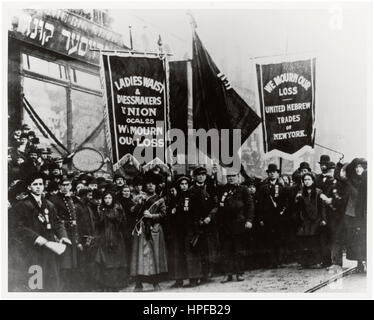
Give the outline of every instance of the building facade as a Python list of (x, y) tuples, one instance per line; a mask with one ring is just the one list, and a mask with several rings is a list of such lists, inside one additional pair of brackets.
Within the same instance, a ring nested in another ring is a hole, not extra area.
[[(9, 132), (12, 132), (23, 123), (27, 123), (40, 136), (37, 128), (23, 107), (22, 101), (24, 96), (35, 111), (56, 137), (72, 153), (98, 126), (103, 118), (103, 103), (99, 72), (100, 55), (98, 49), (107, 49), (120, 50), (126, 49), (122, 36), (110, 29), (110, 18), (106, 10), (33, 10), (25, 9), (15, 13), (12, 18), (8, 33), (8, 116)], [(107, 155), (103, 127), (84, 145), (93, 147)], [(41, 145), (49, 143), (41, 138)]]

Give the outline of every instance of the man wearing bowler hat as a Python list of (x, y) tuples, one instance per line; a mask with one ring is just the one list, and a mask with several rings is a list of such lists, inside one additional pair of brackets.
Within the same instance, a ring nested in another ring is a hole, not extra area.
[(299, 166), (298, 170), (302, 176), (304, 174), (312, 171), (308, 162), (301, 162)]
[(217, 219), (219, 224), (220, 238), (222, 244), (224, 257), (223, 265), (225, 277), (222, 283), (228, 282), (233, 280), (233, 274), (236, 274), (236, 281), (243, 281), (243, 268), (245, 244), (245, 232), (251, 229), (254, 216), (254, 203), (251, 195), (248, 189), (244, 186), (239, 184), (239, 180), (238, 171), (231, 169), (227, 169), (227, 184), (222, 189), (219, 194), (219, 207), (217, 215)]
[(331, 163), (330, 156), (326, 155), (322, 155), (321, 154), (319, 163), (320, 167), (321, 173), (316, 176), (316, 180), (315, 181), (316, 187), (321, 189), (322, 190), (323, 190), (323, 186), (325, 182), (328, 178), (327, 174), (326, 176), (327, 170), (327, 165), (330, 161)]
[(266, 181), (261, 187), (259, 191), (259, 222), (263, 232), (265, 249), (267, 257), (267, 261), (271, 267), (278, 267), (280, 263), (280, 238), (282, 225), (281, 218), (286, 208), (286, 194), (284, 188), (279, 179), (280, 171), (275, 164), (269, 164), (267, 171), (268, 177)]

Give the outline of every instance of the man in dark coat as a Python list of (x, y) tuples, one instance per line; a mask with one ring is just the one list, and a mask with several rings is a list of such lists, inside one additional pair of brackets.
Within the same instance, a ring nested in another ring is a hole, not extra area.
[[(321, 155), (319, 164), (320, 164), (321, 173), (316, 176), (315, 184), (318, 189), (322, 190), (323, 194), (327, 197), (330, 197), (326, 194), (331, 193), (332, 189), (332, 185), (331, 185), (334, 180), (334, 172), (336, 167), (335, 163), (331, 162), (329, 155)], [(329, 228), (333, 225), (330, 223), (329, 227), (322, 229), (320, 233), (322, 265), (324, 267), (329, 267), (333, 264), (331, 252), (332, 231), (333, 230)]]
[(79, 236), (79, 243), (82, 243), (83, 249), (80, 255), (78, 255), (78, 266), (80, 274), (81, 282), (80, 288), (84, 291), (89, 291), (94, 288), (93, 285), (94, 283), (91, 277), (93, 266), (93, 257), (96, 232), (95, 231), (95, 213), (89, 205), (89, 203), (93, 196), (93, 190), (87, 188), (83, 188), (78, 191), (75, 202), (77, 209), (77, 225), (79, 228), (78, 232)]
[(322, 256), (324, 264), (330, 263), (334, 266), (342, 266), (342, 254), (344, 235), (344, 212), (346, 203), (345, 188), (343, 183), (334, 178), (334, 173), (337, 166), (331, 161), (326, 164), (326, 170), (325, 175), (327, 178), (323, 184), (324, 189), (321, 198), (325, 205), (327, 224), (322, 244)]
[(77, 221), (78, 207), (76, 199), (71, 195), (72, 182), (70, 178), (65, 176), (60, 180), (59, 187), (60, 191), (56, 194), (50, 197), (50, 201), (55, 205), (58, 217), (64, 224), (68, 236), (67, 249), (62, 256), (61, 268), (62, 274), (62, 281), (64, 291), (75, 291), (79, 286), (80, 281), (79, 277), (78, 260), (78, 254), (83, 250), (83, 246), (80, 242), (79, 227)]
[(264, 238), (264, 244), (266, 252), (268, 255), (268, 261), (271, 267), (278, 267), (280, 263), (280, 240), (282, 229), (281, 218), (286, 208), (286, 194), (284, 188), (279, 179), (280, 171), (275, 164), (269, 164), (267, 172), (268, 176), (266, 183), (262, 185), (259, 191), (259, 218), (260, 224)]
[(121, 174), (120, 173), (116, 173), (113, 178), (113, 182), (115, 185), (115, 190), (117, 197), (121, 192), (122, 188), (126, 183), (125, 177)]
[(328, 169), (327, 168), (327, 164), (331, 162), (330, 157), (327, 155), (321, 155), (319, 163), (321, 171), (321, 173), (316, 176), (316, 180), (315, 181), (316, 187), (324, 191), (324, 185), (326, 181), (329, 178), (327, 174)]
[(41, 165), (39, 159), (39, 153), (38, 149), (34, 146), (31, 146), (28, 150), (27, 154), (28, 158), (26, 162), (26, 169), (29, 174), (33, 173), (40, 172), (40, 169)]
[[(18, 278), (15, 282), (19, 284), (20, 291), (36, 290), (49, 292), (60, 290), (60, 284), (58, 260), (58, 255), (49, 249), (49, 244), (60, 240), (66, 238), (66, 231), (63, 224), (58, 220), (54, 205), (43, 197), (44, 185), (42, 176), (38, 174), (34, 174), (29, 177), (27, 184), (29, 193), (28, 197), (15, 204), (10, 213), (9, 218), (9, 232), (10, 236), (9, 247), (10, 270), (12, 266), (11, 260), (17, 264), (13, 265), (18, 271)], [(37, 280), (38, 272), (37, 267), (40, 267), (42, 282), (37, 281), (33, 282), (31, 278), (34, 274)]]
[(228, 170), (227, 175), (227, 183), (221, 190), (219, 198), (220, 202), (217, 217), (220, 227), (221, 242), (223, 249), (224, 259), (223, 267), (226, 275), (223, 283), (228, 282), (233, 280), (233, 274), (236, 274), (237, 281), (243, 281), (243, 268), (245, 244), (245, 231), (251, 229), (254, 216), (254, 203), (248, 189), (244, 186), (238, 184), (238, 173), (233, 170)]
[(218, 239), (216, 225), (214, 220), (218, 207), (218, 200), (216, 191), (214, 187), (207, 184), (207, 170), (203, 167), (197, 167), (193, 173), (195, 181), (193, 185), (190, 189), (191, 205), (191, 214), (200, 222), (199, 235), (199, 246), (201, 246), (202, 260), (203, 274), (202, 283), (208, 281), (209, 274), (212, 270), (213, 264), (218, 258)]

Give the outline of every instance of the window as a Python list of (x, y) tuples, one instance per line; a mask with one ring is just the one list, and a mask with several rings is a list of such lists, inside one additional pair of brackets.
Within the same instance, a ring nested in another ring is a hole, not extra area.
[[(102, 98), (94, 95), (82, 92), (76, 90), (72, 90), (71, 99), (72, 97), (72, 105), (73, 133), (73, 149), (80, 145), (93, 131), (103, 119), (103, 103)], [(104, 136), (103, 131), (100, 131), (97, 136), (92, 139), (89, 143), (85, 144), (85, 146), (93, 147), (99, 151), (104, 152), (103, 148), (104, 146)]]
[[(26, 97), (35, 111), (60, 142), (61, 141), (66, 147), (67, 143), (67, 111), (66, 104), (67, 106), (66, 90), (64, 87), (41, 81), (25, 77), (23, 84), (23, 90)], [(44, 138), (39, 132), (37, 128), (26, 112), (24, 112), (24, 122), (30, 125), (31, 129), (35, 132), (40, 139), (41, 144), (50, 144), (51, 142)]]
[[(24, 52), (22, 56), (23, 93), (42, 120), (49, 128), (60, 142), (73, 151), (90, 135), (103, 119), (103, 105), (100, 78), (93, 68), (88, 71), (84, 71), (87, 66), (64, 60), (58, 61), (58, 63), (37, 57)], [(104, 131), (103, 129), (96, 134), (83, 146), (92, 147), (106, 155), (105, 148), (106, 145)], [(44, 138), (25, 110), (23, 113), (24, 120), (36, 133), (40, 140), (41, 146), (46, 146), (50, 145), (52, 141)]]
[(101, 91), (100, 78), (96, 75), (73, 68), (71, 68), (70, 71), (70, 76), (72, 83), (73, 83), (80, 86), (99, 91)]
[(23, 53), (22, 56), (23, 69), (29, 71), (36, 73), (53, 78), (67, 81), (66, 67), (64, 65), (52, 62), (38, 58), (34, 56)]

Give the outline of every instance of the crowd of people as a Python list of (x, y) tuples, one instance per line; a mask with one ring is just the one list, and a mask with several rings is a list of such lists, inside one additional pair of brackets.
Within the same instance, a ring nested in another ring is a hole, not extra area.
[[(209, 282), (212, 276), (223, 274), (222, 283), (245, 280), (244, 271), (249, 269), (278, 268), (291, 263), (298, 263), (298, 268), (342, 268), (344, 251), (348, 259), (358, 261), (357, 271), (366, 272), (367, 171), (366, 159), (357, 158), (347, 164), (331, 162), (329, 155), (322, 155), (319, 162), (321, 173), (315, 174), (306, 161), (291, 175), (282, 175), (276, 164), (269, 164), (265, 179), (245, 177), (230, 169), (226, 171), (226, 184), (219, 184), (214, 173), (210, 175), (205, 167), (196, 167), (192, 175), (171, 176), (158, 166), (131, 179), (117, 173), (111, 179), (69, 170), (62, 157), (53, 158), (50, 148), (38, 148), (39, 140), (26, 124), (9, 139), (8, 165), (9, 291), (117, 291), (132, 285), (135, 291), (143, 291), (143, 283), (151, 283), (155, 291), (160, 291), (160, 281), (174, 280), (172, 287), (193, 287)], [(30, 285), (30, 279), (33, 275), (32, 266), (40, 266), (42, 271), (42, 285)], [(64, 253), (55, 253), (54, 244), (64, 244)]]

